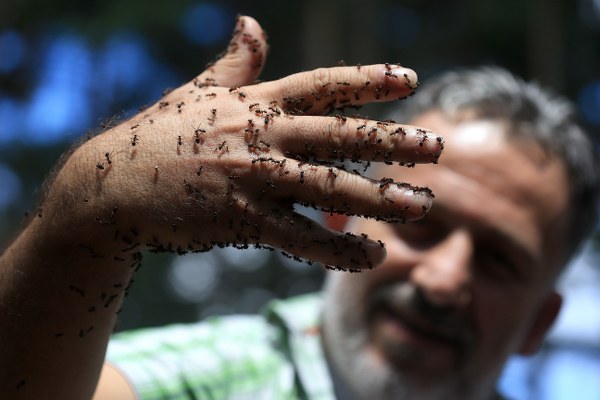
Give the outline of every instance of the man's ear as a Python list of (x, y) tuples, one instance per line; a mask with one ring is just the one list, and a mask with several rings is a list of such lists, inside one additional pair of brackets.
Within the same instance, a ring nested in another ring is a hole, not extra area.
[(329, 228), (338, 231), (343, 231), (348, 224), (348, 221), (351, 219), (347, 216), (342, 214), (328, 213), (324, 213), (324, 216), (326, 224)]
[(519, 351), (519, 355), (529, 356), (535, 354), (539, 349), (547, 332), (552, 325), (558, 315), (562, 305), (562, 296), (554, 290), (546, 298), (537, 314), (527, 335), (526, 335)]

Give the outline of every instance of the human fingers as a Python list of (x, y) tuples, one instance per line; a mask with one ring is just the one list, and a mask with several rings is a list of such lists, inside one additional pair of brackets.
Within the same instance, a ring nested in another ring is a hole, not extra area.
[(254, 18), (247, 16), (239, 16), (229, 44), (226, 50), (217, 60), (214, 64), (210, 66), (197, 77), (193, 82), (198, 86), (216, 86), (235, 87), (249, 84), (255, 81), (262, 71), (267, 57), (268, 45), (266, 39), (266, 35), (259, 23)]
[(284, 153), (301, 157), (308, 157), (323, 160), (378, 161), (391, 162), (395, 161), (405, 164), (437, 162), (444, 147), (444, 142), (442, 137), (431, 131), (423, 128), (398, 124), (387, 121), (376, 121), (346, 117), (338, 115), (335, 117), (295, 116), (291, 119), (281, 119), (274, 121), (271, 128), (273, 140)]
[[(397, 182), (390, 179), (374, 180), (340, 168), (283, 159), (259, 157), (253, 160), (253, 166), (257, 175), (264, 176), (264, 186), (261, 191), (265, 197), (282, 199), (282, 201), (295, 202), (315, 208), (348, 215), (360, 215), (390, 222), (404, 222), (421, 218), (426, 214), (432, 205), (433, 195), (430, 189)], [(289, 198), (291, 193), (294, 193), (293, 199)]]
[(278, 101), (285, 111), (292, 113), (316, 115), (325, 114), (340, 108), (358, 106), (372, 102), (381, 102), (406, 97), (413, 93), (419, 82), (416, 74), (413, 70), (394, 64), (379, 64), (377, 65), (325, 68), (321, 68), (311, 71), (294, 74), (278, 80), (260, 84), (256, 88), (261, 96), (272, 101)]
[(314, 221), (294, 211), (285, 207), (283, 208), (271, 208), (263, 213), (266, 217), (261, 222), (264, 232), (261, 238), (262, 241), (282, 250), (284, 255), (300, 260), (316, 261), (335, 269), (350, 270), (356, 272), (366, 268), (372, 268), (379, 264), (385, 259), (386, 251), (382, 242), (370, 240), (366, 235), (357, 235), (347, 232), (338, 232), (325, 227)]

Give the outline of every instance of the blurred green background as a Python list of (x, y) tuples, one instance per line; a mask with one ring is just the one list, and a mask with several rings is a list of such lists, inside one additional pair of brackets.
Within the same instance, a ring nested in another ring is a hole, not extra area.
[[(529, 80), (534, 80), (570, 98), (579, 108), (583, 122), (597, 142), (600, 132), (600, 0), (463, 0), (429, 1), (425, 0), (245, 1), (131, 1), (1, 0), (0, 5), (0, 242), (7, 242), (19, 229), (25, 212), (35, 208), (36, 193), (47, 173), (70, 144), (111, 116), (129, 116), (142, 105), (155, 102), (164, 89), (175, 87), (197, 75), (226, 46), (237, 13), (253, 15), (268, 32), (271, 48), (262, 80), (272, 80), (304, 69), (345, 64), (388, 62), (400, 63), (418, 71), (421, 81), (447, 69), (485, 64), (500, 65)], [(291, 262), (274, 252), (219, 250), (204, 255), (175, 258), (169, 255), (148, 255), (125, 305), (118, 329), (160, 325), (175, 321), (195, 321), (207, 315), (257, 311), (268, 299), (319, 290), (323, 274), (320, 268)], [(600, 354), (600, 328), (596, 339), (582, 347), (597, 365)], [(547, 398), (527, 384), (518, 393), (531, 398)], [(363, 111), (373, 117), (382, 117), (385, 107), (369, 107)], [(585, 260), (587, 266), (598, 264), (593, 254)], [(600, 302), (597, 289), (591, 296)]]

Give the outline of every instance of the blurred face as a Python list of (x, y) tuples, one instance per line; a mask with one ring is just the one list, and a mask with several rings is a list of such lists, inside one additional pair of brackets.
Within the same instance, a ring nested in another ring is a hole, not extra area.
[(436, 112), (430, 112), (411, 122), (444, 134), (446, 149), (438, 165), (418, 165), (413, 169), (386, 167), (380, 170), (380, 176), (430, 187), (435, 195), (434, 204), (429, 214), (421, 221), (404, 224), (389, 224), (363, 219), (353, 220), (350, 230), (367, 234), (386, 243), (388, 255), (384, 264), (374, 270), (358, 274), (332, 273), (328, 276), (323, 324), (325, 349), (335, 371), (347, 385), (362, 398), (449, 399), (488, 398), (493, 391), (496, 379), (507, 357), (514, 352), (533, 353), (560, 308), (560, 298), (552, 289), (554, 279), (565, 259), (563, 240), (566, 230), (568, 201), (566, 176), (561, 162), (547, 155), (534, 143), (521, 139), (505, 138), (502, 124), (483, 120), (452, 121)]

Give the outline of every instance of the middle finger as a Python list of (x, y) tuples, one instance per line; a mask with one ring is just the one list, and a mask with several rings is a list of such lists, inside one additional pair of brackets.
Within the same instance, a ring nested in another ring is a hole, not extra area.
[(444, 142), (442, 137), (431, 131), (423, 128), (386, 122), (342, 117), (318, 117), (296, 116), (294, 117), (276, 121), (271, 128), (274, 139), (280, 149), (284, 152), (310, 158), (358, 161), (381, 161), (390, 162), (395, 161), (408, 164), (437, 162), (444, 147)]

